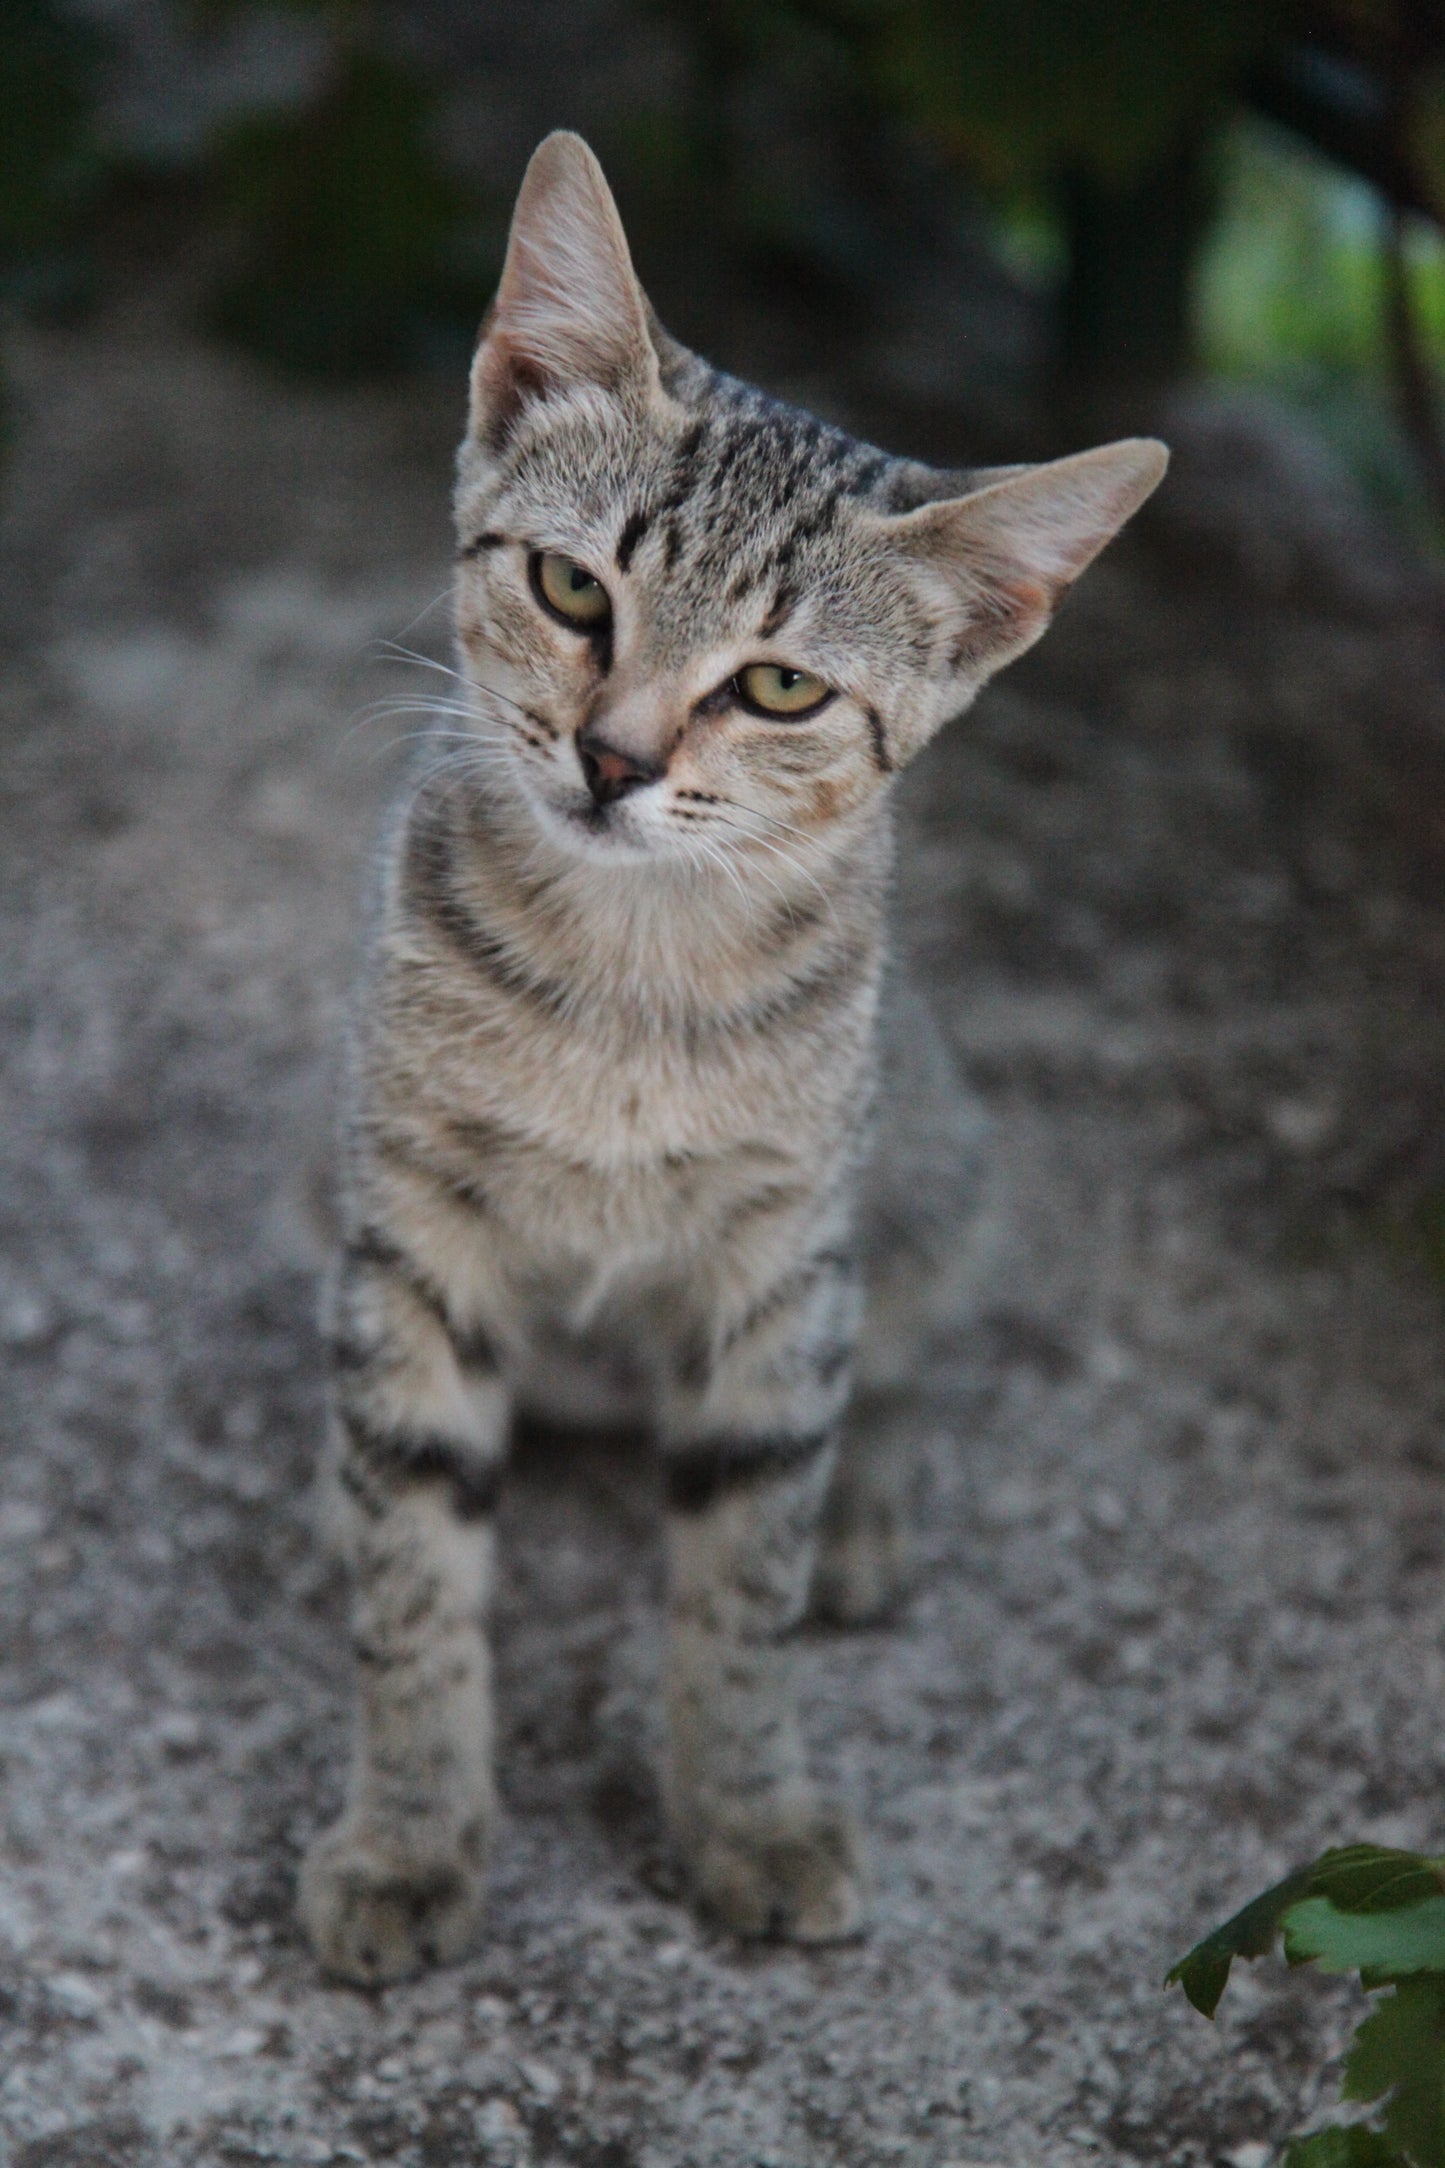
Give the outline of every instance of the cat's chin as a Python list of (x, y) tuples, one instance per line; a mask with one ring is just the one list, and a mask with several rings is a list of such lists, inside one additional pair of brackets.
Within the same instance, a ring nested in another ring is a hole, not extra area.
[(558, 803), (528, 793), (531, 809), (549, 838), (573, 856), (613, 866), (655, 864), (669, 854), (656, 838), (639, 830), (632, 817), (616, 806), (597, 806), (589, 799)]

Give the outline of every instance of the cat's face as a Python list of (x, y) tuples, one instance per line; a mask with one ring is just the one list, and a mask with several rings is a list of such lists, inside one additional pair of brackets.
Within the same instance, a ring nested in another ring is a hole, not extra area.
[(543, 830), (570, 851), (611, 859), (807, 860), (839, 849), (890, 776), (1000, 667), (1040, 636), (1057, 596), (1152, 489), (1165, 467), (1164, 448), (1137, 440), (1063, 462), (963, 480), (890, 458), (713, 371), (674, 345), (649, 317), (600, 168), (577, 137), (551, 136), (535, 155), (519, 199), (506, 269), (474, 367), (472, 423), (459, 463), (457, 620), (462, 654), (488, 756)]

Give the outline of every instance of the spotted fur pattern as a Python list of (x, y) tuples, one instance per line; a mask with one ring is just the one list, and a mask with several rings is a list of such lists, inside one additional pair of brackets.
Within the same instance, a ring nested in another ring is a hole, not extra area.
[[(809, 1599), (844, 1620), (883, 1610), (901, 1573), (908, 1472), (903, 1394), (966, 1277), (981, 1165), (979, 1126), (920, 998), (886, 962), (892, 779), (935, 730), (1043, 629), (1054, 600), (1159, 479), (1163, 448), (1136, 441), (1048, 466), (959, 477), (890, 457), (715, 371), (671, 342), (646, 309), (601, 171), (576, 137), (554, 136), (536, 154), (519, 198), (506, 270), (479, 349), (457, 491), (459, 694), (390, 828), (358, 1018), (345, 1162), (345, 1235), (332, 1307), (338, 1480), (356, 1583), (357, 1745), (347, 1811), (308, 1856), (300, 1901), (317, 1953), (334, 1974), (372, 1982), (463, 1951), (477, 1933), (493, 1807), (487, 1620), (495, 1504), (514, 1409), (650, 1422), (660, 1445), (667, 1559), (665, 1807), (681, 1865), (697, 1902), (731, 1930), (817, 1941), (851, 1936), (864, 1918), (863, 1874), (851, 1822), (808, 1778), (787, 1642)], [(751, 664), (814, 675), (829, 697), (796, 719), (757, 711), (738, 689)], [(607, 611), (589, 626), (560, 618), (538, 583), (546, 553), (584, 568), (606, 592)]]

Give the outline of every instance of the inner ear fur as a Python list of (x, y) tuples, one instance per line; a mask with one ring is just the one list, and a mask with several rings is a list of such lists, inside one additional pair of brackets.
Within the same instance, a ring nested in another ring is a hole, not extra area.
[(484, 323), (471, 377), (471, 429), (485, 441), (503, 440), (518, 410), (530, 398), (585, 383), (616, 391), (631, 383), (646, 389), (657, 382), (659, 364), (648, 330), (648, 306), (636, 277), (616, 204), (595, 155), (578, 135), (558, 130), (543, 140), (530, 160), (515, 206), (503, 274)]
[(1134, 437), (1041, 465), (1009, 470), (965, 496), (932, 502), (889, 522), (893, 541), (953, 589), (961, 621), (949, 655), (951, 671), (977, 685), (1038, 640), (1062, 595), (1155, 489), (1167, 468), (1169, 451), (1157, 440)]

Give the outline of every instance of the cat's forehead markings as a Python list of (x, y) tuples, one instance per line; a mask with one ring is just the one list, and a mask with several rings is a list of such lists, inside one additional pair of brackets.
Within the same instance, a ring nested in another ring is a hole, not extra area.
[(628, 572), (635, 549), (645, 534), (651, 522), (652, 514), (644, 507), (637, 507), (629, 515), (625, 522), (615, 552), (614, 560), (617, 571), (624, 575)]
[(798, 599), (796, 591), (784, 583), (778, 587), (771, 605), (758, 628), (758, 636), (763, 639), (774, 638), (791, 615)]

